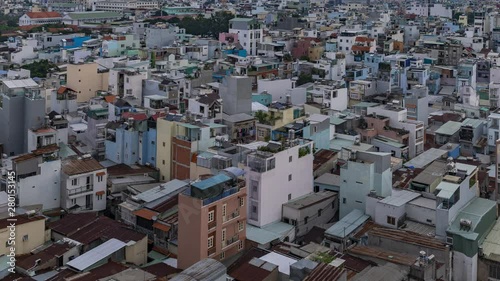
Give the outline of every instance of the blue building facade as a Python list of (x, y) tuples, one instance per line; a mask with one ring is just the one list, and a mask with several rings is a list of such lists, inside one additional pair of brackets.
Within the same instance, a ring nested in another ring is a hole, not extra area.
[(107, 128), (106, 135), (105, 148), (105, 152), (106, 158), (114, 162), (119, 164), (123, 164), (132, 165), (137, 163), (139, 158), (139, 131), (132, 129), (128, 129), (127, 125), (122, 125), (114, 130), (110, 128)]
[(146, 165), (148, 164), (156, 168), (156, 153), (157, 149), (156, 144), (157, 132), (156, 128), (150, 128), (148, 125), (148, 129), (140, 134), (140, 142), (141, 150), (139, 163), (142, 165)]

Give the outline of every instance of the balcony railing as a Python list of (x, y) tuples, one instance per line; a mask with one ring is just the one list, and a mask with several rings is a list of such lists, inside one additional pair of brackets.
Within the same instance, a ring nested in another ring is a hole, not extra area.
[(235, 243), (239, 241), (239, 239), (238, 235), (234, 235), (233, 237), (227, 240), (226, 241), (226, 247), (228, 247)]
[(209, 198), (203, 200), (203, 204), (204, 206), (212, 203), (221, 199), (229, 196), (233, 194), (238, 192), (240, 188), (238, 187), (233, 187), (222, 192), (220, 195)]
[(224, 217), (223, 223), (229, 222), (230, 221), (240, 216), (240, 214), (239, 210), (237, 210), (232, 213)]
[(211, 221), (213, 222), (208, 223), (208, 230), (210, 230), (215, 229), (216, 225), (216, 221)]
[(216, 250), (215, 247), (211, 247), (213, 248), (208, 249), (207, 254), (209, 257), (215, 254)]
[(74, 189), (68, 189), (68, 196), (72, 196), (89, 192), (92, 192), (93, 190), (93, 186), (89, 184), (82, 187)]

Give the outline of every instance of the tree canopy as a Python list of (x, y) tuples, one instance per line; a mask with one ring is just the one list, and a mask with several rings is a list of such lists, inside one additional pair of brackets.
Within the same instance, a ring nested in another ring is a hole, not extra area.
[(23, 65), (22, 68), (25, 69), (30, 70), (31, 74), (31, 78), (32, 77), (46, 78), (48, 73), (49, 73), (54, 70), (58, 72), (59, 69), (55, 64), (47, 60), (39, 60), (41, 61), (36, 61), (30, 64)]
[(206, 36), (214, 38), (218, 38), (219, 33), (226, 32), (229, 30), (229, 21), (235, 16), (228, 12), (217, 12), (209, 18), (205, 18), (203, 15), (199, 15), (195, 18), (191, 17), (184, 17), (178, 22), (178, 26), (186, 29), (186, 33), (195, 35)]

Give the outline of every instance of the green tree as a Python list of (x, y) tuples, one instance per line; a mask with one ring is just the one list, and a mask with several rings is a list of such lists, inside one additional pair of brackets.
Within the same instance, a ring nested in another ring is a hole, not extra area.
[(59, 69), (56, 65), (51, 62), (47, 60), (39, 60), (41, 61), (36, 61), (30, 64), (25, 65), (21, 67), (28, 70), (30, 70), (32, 78), (33, 77), (46, 78), (48, 74), (52, 71), (59, 71)]
[(312, 75), (302, 73), (304, 74), (300, 74), (296, 84), (298, 86), (308, 83), (313, 82), (313, 80)]

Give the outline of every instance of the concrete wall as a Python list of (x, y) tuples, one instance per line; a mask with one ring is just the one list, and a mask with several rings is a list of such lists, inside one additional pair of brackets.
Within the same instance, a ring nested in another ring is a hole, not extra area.
[(134, 242), (136, 243), (130, 246), (126, 246), (125, 253), (125, 259), (127, 263), (131, 263), (137, 265), (137, 266), (145, 264), (147, 262), (148, 246), (148, 238), (146, 234), (141, 240)]
[(67, 87), (68, 87), (76, 91), (77, 97), (77, 102), (85, 102), (89, 101), (93, 97), (95, 97), (97, 91), (102, 90), (108, 91), (108, 82), (109, 72), (98, 73), (98, 63), (88, 63), (84, 64), (67, 64)]
[(461, 281), (476, 281), (478, 276), (478, 256), (477, 254), (472, 257), (469, 257), (462, 253), (453, 250), (453, 265), (452, 280)]
[[(16, 233), (15, 240), (15, 250), (16, 256), (25, 254), (29, 254), (32, 250), (44, 244), (45, 240), (45, 235), (43, 235), (45, 228), (45, 222), (44, 218), (39, 220), (33, 221), (27, 223), (21, 224), (17, 224), (15, 232)], [(5, 246), (5, 242), (8, 238), (10, 233), (7, 228), (5, 228), (0, 230), (0, 241), (2, 241), (2, 247), (0, 247), (0, 255), (7, 255), (9, 252), (9, 248)], [(22, 239), (25, 238), (25, 241)]]
[[(295, 226), (296, 231), (295, 235), (299, 237), (304, 235), (308, 233), (311, 228), (315, 225), (320, 225), (328, 223), (334, 216), (338, 209), (338, 201), (337, 196), (333, 196), (325, 200), (317, 203), (306, 207), (301, 209), (292, 208), (283, 204), (283, 218), (287, 218), (291, 220), (295, 220), (297, 222)], [(321, 208), (321, 215), (322, 216), (318, 217), (318, 212)], [(308, 219), (307, 224), (305, 221), (305, 217), (309, 218)]]
[(43, 210), (47, 210), (61, 207), (60, 206), (60, 178), (61, 160), (57, 160), (45, 162), (38, 165), (40, 170), (40, 174), (22, 179), (19, 180), (18, 185), (18, 191), (17, 195), (19, 200), (19, 207), (39, 204), (43, 205)]
[[(45, 99), (33, 99), (27, 98), (22, 94), (14, 96), (2, 95), (2, 107), (0, 107), (0, 128), (2, 128), (2, 132), (0, 135), (0, 141), (3, 145), (4, 153), (11, 156), (27, 152), (27, 131), (31, 128), (40, 128), (44, 122), (45, 110)], [(21, 94), (23, 91), (21, 88)]]
[[(311, 146), (311, 153), (299, 158), (298, 151), (300, 146), (296, 146), (286, 150), (274, 154), (276, 163), (275, 168), (263, 173), (252, 171), (247, 167), (245, 167), (247, 184), (249, 188), (248, 205), (248, 223), (259, 227), (282, 219), (282, 204), (288, 202), (289, 198), (294, 199), (313, 191), (313, 179), (312, 168), (313, 162), (312, 143), (305, 144)], [(257, 214), (252, 213), (252, 206), (256, 206)], [(254, 192), (253, 186), (255, 186), (256, 194)], [(292, 161), (288, 161), (291, 155)], [(289, 181), (289, 175), (293, 176)], [(257, 219), (251, 219), (252, 216)]]
[(252, 79), (248, 77), (238, 76), (228, 76), (223, 81), (220, 86), (219, 92), (220, 96), (223, 100), (223, 112), (229, 115), (241, 113), (251, 113), (252, 111), (251, 107), (252, 101)]

